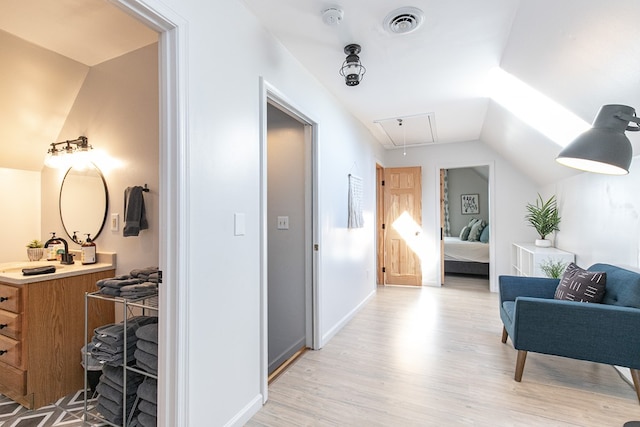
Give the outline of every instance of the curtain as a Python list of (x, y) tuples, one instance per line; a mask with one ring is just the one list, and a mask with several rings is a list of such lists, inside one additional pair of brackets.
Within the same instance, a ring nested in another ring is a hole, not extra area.
[(443, 183), (444, 193), (443, 197), (444, 211), (444, 236), (451, 236), (450, 223), (449, 207), (448, 196), (448, 170), (446, 169), (444, 170)]

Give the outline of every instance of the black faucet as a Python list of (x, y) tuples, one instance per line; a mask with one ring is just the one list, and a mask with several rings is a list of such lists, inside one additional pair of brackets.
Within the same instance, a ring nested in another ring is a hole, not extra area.
[(56, 237), (54, 232), (52, 232), (52, 237), (44, 243), (44, 248), (47, 248), (49, 244), (57, 244), (62, 243), (64, 246), (64, 252), (61, 257), (61, 264), (69, 265), (74, 263), (73, 255), (69, 253), (68, 248), (68, 244), (66, 240), (60, 237)]

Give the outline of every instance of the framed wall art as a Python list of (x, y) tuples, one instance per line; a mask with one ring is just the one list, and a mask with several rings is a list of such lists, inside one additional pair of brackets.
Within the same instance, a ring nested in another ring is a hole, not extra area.
[(464, 215), (479, 214), (479, 194), (461, 194), (461, 213)]

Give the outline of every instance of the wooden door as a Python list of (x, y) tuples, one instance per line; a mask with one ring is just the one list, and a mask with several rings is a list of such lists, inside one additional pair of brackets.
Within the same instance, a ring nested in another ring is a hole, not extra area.
[(440, 194), (439, 198), (440, 208), (440, 277), (441, 285), (444, 285), (445, 279), (445, 268), (444, 245), (444, 225), (445, 219), (444, 196), (444, 182), (445, 170), (441, 168), (440, 173)]
[(421, 167), (410, 167), (406, 168), (389, 168), (384, 170), (385, 242), (385, 284), (422, 286), (421, 262), (420, 254), (425, 252), (425, 245), (422, 237), (421, 214)]

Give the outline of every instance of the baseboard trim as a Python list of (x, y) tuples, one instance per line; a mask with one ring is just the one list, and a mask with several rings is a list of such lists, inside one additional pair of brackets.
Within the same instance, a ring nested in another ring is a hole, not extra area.
[(225, 427), (241, 427), (245, 425), (262, 407), (263, 398), (262, 394), (258, 394), (239, 412), (230, 420), (225, 424)]
[(337, 334), (366, 304), (370, 299), (374, 297), (376, 293), (376, 289), (373, 289), (369, 295), (368, 295), (352, 310), (338, 322), (328, 331), (321, 337), (320, 348), (324, 347), (325, 344), (329, 342), (331, 338)]

